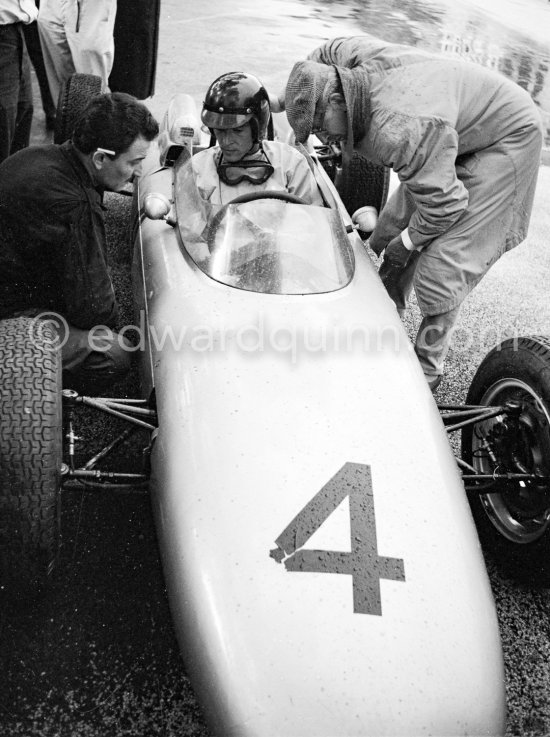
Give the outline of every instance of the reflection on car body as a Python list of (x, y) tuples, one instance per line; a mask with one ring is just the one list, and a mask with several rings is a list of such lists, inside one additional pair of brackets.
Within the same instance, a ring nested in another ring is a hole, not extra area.
[(202, 197), (195, 184), (193, 168), (189, 162), (175, 168), (175, 192), (179, 231), (185, 247), (193, 259), (203, 271), (217, 281), (240, 289), (273, 294), (312, 294), (333, 291), (347, 285), (352, 277), (354, 264), (353, 253), (338, 213), (330, 209), (270, 198), (226, 205), (213, 205)]

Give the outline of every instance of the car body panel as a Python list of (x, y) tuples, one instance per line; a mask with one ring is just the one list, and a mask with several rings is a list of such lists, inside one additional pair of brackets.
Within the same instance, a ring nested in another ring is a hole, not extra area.
[[(177, 229), (162, 221), (142, 220), (135, 251), (134, 275), (138, 309), (147, 311), (142, 371), (144, 391), (155, 390), (159, 427), (152, 453), (151, 495), (174, 625), (190, 677), (215, 735), (246, 737), (349, 737), (363, 735), (444, 735), (503, 734), (505, 718), (503, 663), (494, 602), (462, 483), (436, 406), (398, 316), (359, 237), (349, 234), (355, 257), (355, 275), (347, 286), (331, 293), (306, 295), (258, 294), (219, 284), (200, 270), (188, 254)], [(171, 198), (174, 168), (154, 169), (139, 182), (140, 206), (149, 192), (162, 192)]]

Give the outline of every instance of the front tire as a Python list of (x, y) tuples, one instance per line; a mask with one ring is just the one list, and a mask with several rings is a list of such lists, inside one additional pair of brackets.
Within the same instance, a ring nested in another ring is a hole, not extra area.
[(55, 347), (57, 335), (52, 327), (42, 322), (39, 333), (35, 331), (36, 321), (26, 318), (14, 318), (0, 321), (0, 575), (3, 586), (16, 587), (18, 591), (36, 592), (52, 573), (60, 542), (60, 477), (62, 453), (61, 367), (60, 351)]
[(487, 355), (478, 368), (468, 392), (466, 404), (498, 406), (512, 402), (516, 408), (514, 412), (484, 421), (464, 430), (462, 437), (462, 458), (480, 473), (524, 473), (532, 475), (529, 479), (499, 481), (493, 493), (469, 493), (469, 501), (484, 550), (512, 575), (521, 578), (536, 576), (539, 580), (550, 581), (550, 483), (537, 477), (550, 476), (550, 338), (534, 336), (506, 340)]

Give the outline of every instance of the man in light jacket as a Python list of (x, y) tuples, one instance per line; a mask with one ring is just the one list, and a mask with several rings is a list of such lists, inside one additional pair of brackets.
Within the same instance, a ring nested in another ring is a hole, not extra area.
[(50, 89), (53, 99), (57, 102), (61, 86), (74, 72), (96, 75), (102, 79), (102, 91), (107, 92), (109, 88), (108, 82), (114, 59), (114, 27), (117, 9), (117, 0), (41, 0), (38, 18), (38, 27)]
[(393, 169), (401, 182), (383, 210), (368, 244), (377, 255), (385, 251), (380, 274), (400, 313), (405, 309), (413, 283), (423, 317), (414, 346), (430, 388), (435, 389), (441, 380), (443, 366), (461, 303), (498, 258), (525, 239), (532, 207), (542, 147), (542, 124), (540, 114), (526, 91), (498, 73), (457, 58), (429, 53), (410, 46), (392, 44), (367, 35), (330, 40), (310, 54), (307, 61), (295, 63), (286, 87), (285, 106), (297, 140), (305, 140), (313, 128), (324, 130), (328, 135), (343, 140), (347, 156), (353, 150), (373, 162)]

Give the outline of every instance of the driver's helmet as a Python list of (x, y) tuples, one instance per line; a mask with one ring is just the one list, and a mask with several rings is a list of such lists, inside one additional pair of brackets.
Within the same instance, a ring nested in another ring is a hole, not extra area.
[(270, 112), (268, 93), (262, 84), (254, 75), (241, 72), (232, 72), (221, 75), (210, 85), (205, 98), (201, 115), (202, 122), (210, 129), (225, 129), (239, 127), (250, 121), (254, 141), (260, 141), (266, 138)]

